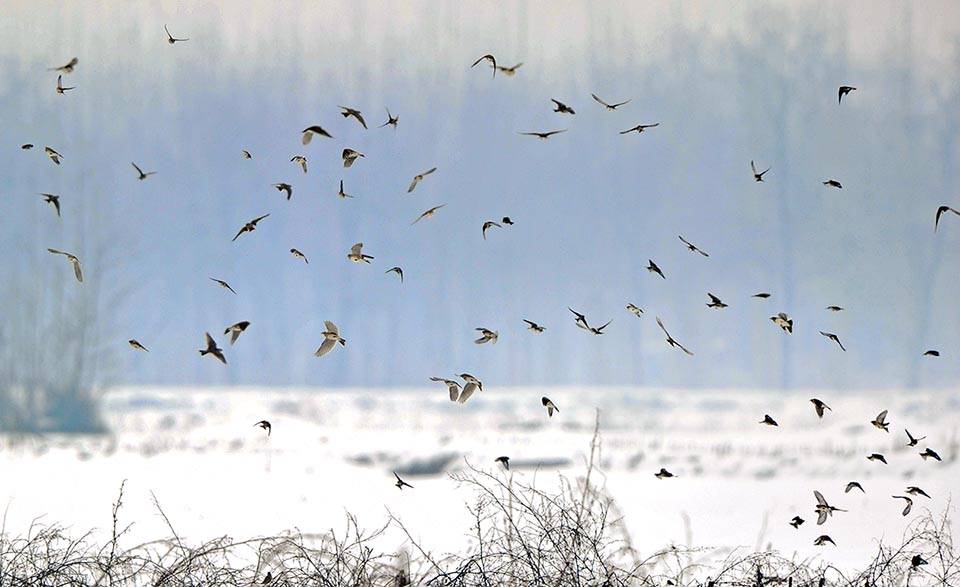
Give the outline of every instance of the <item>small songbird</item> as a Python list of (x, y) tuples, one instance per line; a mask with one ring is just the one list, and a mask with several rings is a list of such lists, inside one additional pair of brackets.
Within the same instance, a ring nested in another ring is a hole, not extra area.
[(350, 253), (348, 253), (347, 258), (351, 261), (357, 263), (361, 263), (361, 262), (369, 264), (371, 259), (375, 257), (362, 253), (363, 242), (354, 244), (351, 248)]
[(128, 343), (133, 349), (142, 351), (149, 352), (147, 348), (143, 346), (140, 342), (135, 339), (129, 339)]
[(661, 269), (658, 267), (656, 263), (649, 259), (648, 260), (648, 265), (646, 268), (649, 272), (658, 274), (665, 280), (665, 276)]
[(206, 348), (198, 350), (201, 356), (208, 354), (210, 354), (218, 359), (226, 366), (227, 362), (223, 354), (222, 349), (219, 348), (214, 340), (208, 332), (205, 333), (206, 343)]
[(73, 72), (75, 67), (78, 63), (78, 58), (74, 57), (65, 65), (58, 67), (53, 68), (49, 68), (49, 71), (57, 71), (68, 74)]
[(771, 296), (771, 294), (766, 292), (761, 292), (753, 295), (752, 297), (764, 299), (769, 299)]
[(345, 168), (351, 167), (356, 160), (361, 157), (365, 157), (364, 154), (349, 148), (345, 148), (342, 152), (343, 166)]
[(678, 235), (678, 238), (686, 245), (687, 249), (693, 252), (698, 253), (705, 257), (710, 257), (707, 253), (697, 247), (685, 239), (682, 235)]
[(833, 512), (846, 512), (847, 510), (840, 509), (829, 505), (823, 496), (819, 491), (814, 490), (814, 494), (817, 501), (815, 508), (815, 511), (818, 515), (817, 525), (821, 525), (826, 521), (828, 516), (832, 516)]
[(927, 447), (922, 453), (919, 453), (923, 460), (927, 460), (927, 458), (933, 458), (938, 461), (942, 461), (942, 459), (938, 453), (931, 448)]
[(60, 160), (64, 157), (49, 146), (45, 146), (44, 150), (48, 157), (57, 165), (61, 164)]
[(457, 374), (457, 376), (464, 380), (463, 389), (457, 401), (458, 403), (462, 404), (466, 402), (476, 390), (482, 391), (482, 382), (472, 375), (465, 373)]
[(924, 356), (939, 357), (941, 353), (937, 350), (931, 349), (924, 352), (923, 355)]
[(557, 113), (574, 115), (575, 111), (567, 105), (555, 99), (550, 99), (556, 106), (553, 111)]
[(818, 546), (822, 546), (828, 542), (836, 546), (836, 544), (830, 536), (826, 535), (821, 535), (814, 540), (814, 545)]
[(551, 136), (562, 133), (567, 131), (567, 129), (562, 129), (558, 130), (545, 132), (521, 132), (517, 134), (528, 136), (534, 136), (542, 140), (548, 140)]
[(552, 417), (554, 412), (559, 412), (559, 410), (551, 400), (544, 395), (541, 399), (542, 405), (547, 408), (548, 417)]
[(56, 92), (62, 95), (67, 91), (74, 89), (76, 87), (62, 87), (62, 75), (58, 75), (57, 81)]
[(859, 489), (863, 494), (865, 491), (860, 483), (856, 481), (850, 481), (846, 486), (844, 493), (848, 493), (854, 489)]
[(236, 293), (228, 283), (219, 279), (209, 277), (209, 279), (215, 282), (221, 287), (230, 291), (235, 294), (237, 294)]
[(156, 171), (144, 172), (133, 162), (130, 163), (135, 169), (138, 173), (138, 180), (143, 181), (148, 177), (157, 173)]
[(889, 434), (888, 422), (886, 421), (886, 417), (888, 413), (888, 410), (884, 410), (878, 414), (875, 419), (870, 422), (873, 426), (877, 428), (885, 431)]
[(856, 87), (846, 86), (844, 85), (839, 87), (838, 92), (838, 104), (841, 103), (844, 96), (857, 89)]
[(784, 331), (788, 333), (792, 333), (793, 324), (793, 320), (784, 312), (780, 312), (777, 316), (770, 317), (771, 322), (772, 321)]
[(172, 45), (177, 42), (188, 41), (190, 38), (174, 38), (170, 33), (166, 25), (164, 25), (164, 29), (167, 35), (168, 39), (167, 43)]
[(824, 415), (824, 410), (833, 410), (829, 406), (819, 399), (815, 398), (808, 400), (814, 405), (817, 416), (822, 419)]
[(926, 439), (926, 436), (918, 438), (913, 437), (908, 429), (904, 429), (905, 432), (908, 438), (908, 447), (912, 447), (917, 445), (920, 440)]
[(252, 158), (252, 156), (249, 151), (245, 150), (242, 150), (242, 155), (244, 159), (248, 159), (248, 160)]
[(794, 516), (789, 523), (793, 527), (798, 529), (800, 525), (802, 525), (805, 521), (804, 519), (799, 516)]
[(422, 219), (426, 219), (431, 218), (435, 215), (436, 211), (445, 206), (445, 203), (440, 205), (436, 206), (429, 209), (423, 213), (416, 219), (410, 224), (413, 225), (420, 221)]
[(929, 495), (922, 489), (916, 486), (908, 486), (906, 489), (906, 493), (913, 495), (921, 495), (929, 499), (931, 499), (930, 495)]
[(339, 183), (338, 198), (343, 199), (353, 198), (355, 197), (345, 192), (342, 178)]
[(837, 343), (843, 352), (846, 350), (836, 334), (826, 332), (822, 331), (819, 331), (821, 335), (822, 335)]
[(667, 341), (670, 346), (678, 348), (690, 356), (693, 356), (694, 354), (672, 338), (672, 337), (666, 329), (663, 324), (659, 317), (656, 317), (656, 322), (667, 337), (666, 341)]
[(912, 509), (913, 501), (910, 497), (906, 496), (894, 495), (893, 498), (898, 499), (903, 499), (905, 502), (905, 506), (901, 513), (903, 517), (908, 515)]
[(381, 128), (388, 125), (393, 126), (396, 130), (399, 116), (393, 117), (387, 107), (386, 111), (388, 116), (388, 120), (377, 128)]
[(73, 265), (75, 276), (78, 282), (83, 283), (83, 278), (79, 259), (75, 255), (65, 252), (50, 248), (47, 248), (49, 253), (65, 256), (69, 262)]
[(883, 454), (877, 453), (872, 453), (865, 458), (871, 461), (878, 461), (884, 464), (888, 464)]
[(322, 334), (324, 339), (319, 348), (315, 351), (314, 356), (319, 358), (330, 352), (338, 343), (344, 348), (346, 341), (340, 335), (337, 326), (329, 320), (325, 320), (324, 322), (326, 329)]
[(515, 75), (517, 69), (521, 67), (523, 64), (522, 62), (510, 67), (496, 66), (496, 69), (501, 72), (505, 75), (511, 77)]
[(708, 292), (707, 296), (711, 299), (710, 303), (706, 304), (709, 308), (720, 309), (728, 307), (728, 305), (722, 302), (718, 297), (713, 294)]
[(394, 472), (394, 474), (396, 478), (395, 486), (402, 490), (404, 486), (408, 487), (412, 489), (414, 487), (408, 483), (402, 480), (396, 472)]
[(481, 337), (473, 341), (477, 344), (484, 344), (491, 341), (495, 345), (499, 337), (498, 331), (493, 331), (486, 328), (474, 328), (481, 333)]
[(269, 212), (246, 223), (238, 232), (232, 240), (232, 242), (237, 240), (238, 237), (244, 233), (251, 232), (255, 230), (258, 223), (265, 218), (270, 216)]
[(664, 468), (661, 468), (659, 472), (655, 473), (655, 477), (659, 479), (672, 478), (676, 476)]
[(55, 209), (58, 219), (61, 215), (60, 213), (61, 211), (60, 204), (59, 200), (60, 196), (52, 194), (46, 193), (39, 193), (44, 199), (45, 203), (49, 203), (53, 205)]
[(494, 56), (490, 54), (486, 54), (475, 61), (471, 66), (471, 69), (482, 61), (487, 60), (491, 65), (494, 79), (497, 69), (496, 60)]
[(751, 160), (751, 167), (754, 178), (756, 182), (763, 182), (763, 175), (769, 171), (770, 167), (765, 170), (761, 172), (758, 172), (753, 160)]
[(296, 258), (304, 260), (306, 264), (310, 264), (307, 258), (302, 252), (295, 248), (291, 248), (290, 253)]
[(832, 312), (839, 312), (844, 310), (844, 308), (839, 306), (833, 305), (829, 306), (825, 307), (827, 308), (824, 308)]
[(647, 128), (653, 128), (659, 126), (659, 123), (655, 123), (651, 124), (639, 124), (636, 126), (626, 130), (618, 132), (619, 134), (624, 135), (635, 131), (639, 134), (644, 132)]
[(482, 226), (482, 235), (484, 240), (486, 240), (485, 234), (487, 229), (493, 227), (502, 228), (501, 225), (493, 221), (485, 221)]
[(545, 329), (545, 327), (541, 326), (534, 322), (529, 320), (523, 319), (524, 323), (528, 324), (528, 329), (536, 333), (542, 333)]
[(249, 321), (241, 321), (228, 327), (224, 331), (224, 335), (230, 334), (231, 337), (229, 343), (231, 346), (235, 344), (239, 337), (251, 324)]
[(944, 205), (938, 207), (935, 218), (935, 233), (937, 229), (939, 221), (942, 215), (947, 212), (951, 212), (957, 215), (960, 215), (960, 210)]
[(307, 174), (307, 169), (308, 163), (306, 157), (301, 155), (296, 155), (290, 159), (290, 162), (296, 162), (301, 166), (303, 173)]
[(595, 94), (591, 93), (592, 98), (597, 102), (605, 107), (609, 111), (615, 111), (617, 108), (630, 102), (631, 100), (629, 99), (625, 101), (613, 104), (609, 104), (600, 98)]
[(413, 180), (408, 188), (407, 193), (412, 192), (417, 186), (426, 176), (431, 174), (437, 171), (437, 167), (434, 167), (424, 172), (414, 176)]
[(778, 424), (775, 419), (774, 419), (770, 416), (771, 415), (765, 414), (763, 419), (758, 423), (764, 424), (769, 426), (773, 426), (778, 427)]
[(494, 462), (498, 462), (502, 464), (506, 470), (509, 470), (509, 457), (507, 456), (501, 456), (496, 458)]
[(643, 310), (632, 303), (627, 303), (626, 309), (637, 317), (640, 318), (643, 313)]
[(449, 397), (451, 402), (457, 402), (460, 394), (460, 384), (456, 381), (432, 376), (429, 380), (436, 382), (443, 382), (448, 388)]
[(365, 129), (367, 129), (367, 126), (362, 116), (361, 112), (355, 109), (347, 107), (342, 106), (338, 106), (343, 112), (341, 113), (344, 118), (351, 117), (355, 118), (363, 127)]
[(388, 273), (392, 272), (397, 274), (400, 278), (402, 284), (403, 282), (403, 271), (401, 267), (397, 266), (391, 268), (384, 272), (384, 273)]
[[(266, 420), (262, 420), (254, 424), (255, 427), (259, 427), (268, 432), (268, 436), (270, 436), (272, 432), (272, 427), (270, 422)], [(264, 584), (268, 583), (270, 579), (269, 578), (270, 574), (268, 572), (268, 579), (265, 579)]]
[(822, 184), (828, 187), (834, 187), (832, 188), (842, 189), (842, 185), (838, 181), (834, 180), (830, 179), (832, 180), (823, 181)]
[(331, 139), (335, 138), (319, 125), (314, 125), (304, 129), (302, 132), (302, 144), (306, 145), (310, 143), (314, 135), (322, 136)]

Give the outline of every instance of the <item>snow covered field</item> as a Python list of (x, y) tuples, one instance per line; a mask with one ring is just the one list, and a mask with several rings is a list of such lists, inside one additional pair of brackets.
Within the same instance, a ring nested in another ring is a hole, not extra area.
[[(443, 385), (418, 389), (374, 390), (239, 389), (122, 389), (106, 395), (106, 415), (115, 434), (105, 437), (0, 438), (0, 499), (7, 511), (6, 533), (25, 535), (32, 519), (67, 525), (78, 535), (94, 527), (105, 540), (110, 523), (110, 508), (124, 479), (128, 480), (120, 522), (135, 524), (127, 539), (132, 544), (170, 535), (151, 498), (151, 491), (182, 538), (199, 541), (227, 534), (239, 539), (294, 530), (310, 533), (342, 528), (349, 510), (370, 530), (385, 524), (390, 510), (433, 552), (453, 552), (466, 545), (471, 523), (464, 505), (476, 497), (446, 475), (471, 465), (507, 475), (493, 459), (508, 454), (514, 478), (547, 489), (557, 484), (558, 472), (571, 480), (584, 473), (597, 407), (601, 423), (601, 475), (640, 551), (650, 553), (671, 544), (751, 549), (771, 547), (800, 558), (821, 556), (837, 565), (861, 566), (880, 542), (898, 542), (909, 521), (928, 510), (939, 517), (960, 489), (957, 461), (960, 396), (957, 392), (793, 392), (691, 391), (614, 388), (487, 388), (463, 406), (449, 402)], [(832, 505), (849, 510), (816, 527), (813, 490), (819, 489)], [(911, 516), (900, 516), (903, 503), (890, 497), (903, 494), (907, 484), (922, 487), (933, 499), (917, 497)], [(890, 434), (874, 428), (869, 422), (883, 409), (889, 409)], [(819, 396), (834, 409), (819, 421), (808, 399)], [(561, 410), (549, 419), (539, 400), (545, 393)], [(814, 537), (828, 533), (839, 546), (813, 547)], [(904, 427), (927, 439), (908, 449)], [(396, 471), (416, 488), (397, 490), (391, 471)], [(917, 454), (929, 445), (944, 461), (922, 460)], [(847, 481), (859, 481), (867, 492), (843, 493)], [(262, 418), (273, 422), (272, 436), (252, 425)], [(664, 466), (678, 477), (661, 481), (652, 475)], [(865, 459), (872, 452), (885, 454), (888, 466)], [(757, 423), (768, 413), (781, 424), (775, 428)], [(787, 524), (795, 514), (808, 521), (797, 530)]]

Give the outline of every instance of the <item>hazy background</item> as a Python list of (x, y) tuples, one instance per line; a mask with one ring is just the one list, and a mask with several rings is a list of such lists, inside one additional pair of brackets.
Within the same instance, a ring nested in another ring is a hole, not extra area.
[[(0, 247), (4, 251), (0, 327), (7, 371), (25, 363), (43, 371), (71, 347), (88, 380), (101, 384), (394, 386), (425, 384), (429, 376), (471, 372), (495, 390), (497, 385), (614, 384), (677, 387), (947, 387), (960, 376), (960, 218), (950, 215), (933, 234), (934, 211), (940, 203), (960, 207), (957, 182), (960, 117), (960, 8), (954, 2), (740, 2), (705, 7), (698, 3), (274, 3), (51, 3), (14, 1), (0, 12)], [(315, 360), (325, 318), (337, 323), (349, 344)], [(489, 52), (503, 65), (524, 64), (513, 78), (469, 64)], [(226, 350), (228, 366), (196, 353), (209, 330)], [(599, 338), (576, 328), (567, 305), (586, 314), (592, 324), (614, 321)], [(78, 89), (57, 96), (55, 68), (76, 55), (80, 64), (63, 82)], [(82, 261), (86, 281), (77, 284), (68, 263), (45, 248), (73, 251)], [(242, 319), (253, 323), (234, 348), (227, 346), (223, 328)], [(318, 123), (337, 137), (300, 145), (300, 130)], [(375, 259), (369, 267), (349, 263), (344, 255), (359, 240)], [(696, 357), (668, 347), (655, 323), (655, 314)], [(479, 325), (501, 331), (498, 345), (473, 345)], [(339, 116), (338, 104), (363, 110), (370, 130)], [(789, 337), (768, 320), (780, 310), (796, 318)], [(255, 232), (230, 241), (245, 221), (270, 212)], [(506, 215), (517, 224), (481, 235), (481, 224)], [(593, 101), (591, 91), (610, 101), (633, 100), (612, 114)], [(344, 146), (367, 154), (348, 170), (339, 157)], [(35, 192), (61, 194), (62, 220)], [(570, 129), (544, 143), (517, 132)], [(405, 193), (413, 174), (438, 167), (412, 194)], [(709, 259), (684, 250), (678, 233), (709, 252)], [(731, 306), (720, 312), (705, 307), (709, 290)], [(554, 114), (550, 97), (574, 107), (576, 116)], [(375, 128), (386, 120), (385, 106), (400, 117), (399, 128)], [(270, 185), (278, 181), (295, 186), (289, 203)], [(844, 353), (816, 331), (836, 332), (849, 351)], [(617, 132), (653, 121), (661, 126), (638, 135)], [(159, 173), (140, 183), (129, 162)], [(42, 152), (47, 144), (65, 156), (58, 168)], [(523, 317), (548, 327), (540, 336), (524, 330)], [(644, 270), (648, 257), (664, 269), (666, 281)], [(437, 216), (409, 226), (420, 213), (441, 203)], [(755, 184), (748, 163), (773, 169)], [(306, 176), (289, 158), (302, 154), (310, 161)], [(647, 312), (638, 320), (623, 308), (631, 301)], [(208, 277), (226, 279), (239, 295), (218, 288)], [(837, 106), (837, 86), (858, 87)], [(168, 45), (162, 25), (188, 42)], [(149, 355), (128, 348), (128, 338), (141, 340)], [(292, 246), (308, 255), (309, 266), (289, 255)], [(340, 178), (354, 200), (336, 198)], [(843, 191), (820, 185), (827, 178), (842, 181)], [(920, 356), (928, 347), (942, 351), (940, 360)], [(402, 265), (406, 283), (384, 270)], [(765, 301), (749, 297), (760, 290), (774, 294)], [(75, 330), (57, 330), (69, 318)]]

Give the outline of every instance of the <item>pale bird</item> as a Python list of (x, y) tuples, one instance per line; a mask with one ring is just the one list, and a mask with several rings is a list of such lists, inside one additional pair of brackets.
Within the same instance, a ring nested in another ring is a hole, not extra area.
[(637, 317), (640, 318), (643, 313), (642, 309), (632, 303), (627, 303), (626, 309)]
[(445, 204), (442, 204), (431, 208), (424, 212), (416, 219), (410, 224), (413, 225), (420, 221), (422, 219), (426, 219), (431, 218), (435, 215), (436, 211), (445, 206)]
[(430, 380), (436, 382), (443, 382), (447, 387), (450, 401), (457, 402), (460, 394), (460, 385), (458, 381), (437, 377), (430, 376)]
[(357, 263), (370, 263), (370, 260), (375, 258), (373, 256), (367, 255), (362, 253), (363, 242), (354, 244), (351, 248), (350, 253), (348, 253), (347, 258), (351, 261)]
[(44, 147), (44, 151), (51, 160), (57, 165), (61, 165), (61, 160), (63, 156), (49, 146)]
[(873, 426), (877, 428), (885, 431), (889, 434), (889, 422), (885, 421), (889, 410), (884, 410), (878, 414), (875, 419), (870, 422)]
[(209, 279), (217, 283), (220, 287), (228, 290), (236, 295), (236, 293), (230, 285), (226, 282), (222, 280), (210, 277), (209, 278)]
[(78, 58), (74, 57), (66, 64), (62, 66), (53, 68), (49, 68), (50, 71), (58, 71), (69, 74), (73, 72), (75, 67), (78, 63)]
[(836, 334), (822, 331), (819, 331), (821, 335), (828, 338), (833, 341), (839, 346), (842, 351), (846, 350)]
[(383, 124), (378, 127), (379, 128), (389, 125), (393, 126), (396, 130), (399, 116), (393, 117), (390, 112), (388, 108), (386, 110), (388, 117), (387, 121)]
[(65, 256), (69, 262), (73, 265), (75, 276), (78, 282), (83, 283), (83, 278), (79, 259), (75, 255), (65, 252), (50, 248), (47, 248), (49, 253)]
[(609, 104), (600, 98), (595, 94), (591, 93), (592, 98), (597, 102), (605, 107), (609, 111), (615, 111), (619, 107), (623, 105), (628, 104), (631, 100), (629, 99), (625, 101), (613, 104)]
[(306, 264), (310, 264), (306, 256), (302, 252), (295, 248), (290, 248), (290, 252), (295, 258), (302, 259)]
[(434, 167), (424, 172), (416, 175), (415, 175), (411, 183), (408, 188), (407, 193), (412, 192), (423, 179), (427, 176), (437, 171), (437, 167)]
[(231, 337), (229, 343), (231, 346), (235, 344), (241, 334), (249, 327), (250, 323), (249, 321), (241, 321), (228, 327), (224, 331), (224, 335), (230, 335)]
[(354, 198), (355, 197), (345, 192), (344, 187), (343, 180), (341, 179), (339, 184), (338, 197), (342, 199)]
[(521, 67), (524, 64), (521, 62), (511, 67), (496, 66), (496, 69), (501, 72), (506, 76), (511, 77), (515, 75), (517, 69)]
[(463, 389), (457, 401), (461, 404), (465, 403), (470, 398), (474, 392), (478, 390), (482, 392), (482, 382), (472, 375), (465, 373), (457, 374), (457, 376), (464, 380)]
[(905, 506), (901, 513), (903, 517), (908, 515), (912, 509), (913, 502), (912, 498), (906, 496), (894, 495), (893, 498), (898, 499), (903, 499), (905, 502)]
[(308, 162), (305, 156), (300, 155), (296, 155), (290, 159), (290, 162), (298, 163), (301, 167), (304, 174), (308, 173), (307, 172)]
[(488, 342), (493, 342), (491, 343), (496, 344), (499, 335), (498, 331), (493, 331), (486, 328), (479, 327), (481, 328), (475, 328), (475, 330), (481, 333), (481, 337), (473, 341), (477, 344), (484, 344)]
[(784, 312), (780, 312), (777, 316), (770, 317), (771, 322), (772, 321), (784, 331), (788, 333), (792, 333), (793, 324), (793, 320)]
[(74, 89), (76, 87), (66, 87), (62, 86), (62, 75), (58, 75), (57, 81), (56, 92), (62, 95), (67, 91)]
[(314, 354), (315, 357), (322, 357), (331, 351), (338, 343), (345, 348), (346, 341), (340, 335), (337, 326), (329, 320), (325, 320), (324, 322), (326, 329), (322, 334), (324, 338), (324, 340)]

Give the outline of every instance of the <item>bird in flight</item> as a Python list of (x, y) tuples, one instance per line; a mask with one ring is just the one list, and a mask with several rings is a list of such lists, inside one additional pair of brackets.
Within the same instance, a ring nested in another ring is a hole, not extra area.
[(505, 76), (511, 77), (515, 75), (517, 69), (521, 67), (524, 64), (521, 62), (511, 67), (496, 66), (496, 69), (503, 73)]
[(403, 282), (403, 271), (401, 267), (397, 266), (391, 268), (384, 272), (384, 273), (388, 273), (392, 272), (397, 274), (400, 278), (402, 284)]
[(504, 225), (508, 225), (512, 226), (514, 223), (509, 217), (505, 216), (503, 217), (502, 217), (501, 221)]
[(942, 461), (942, 459), (938, 453), (931, 448), (927, 447), (922, 453), (919, 453), (923, 460), (927, 460), (929, 458), (933, 458), (938, 461)]
[(829, 505), (823, 496), (819, 491), (814, 490), (814, 494), (817, 501), (815, 508), (815, 511), (818, 515), (817, 525), (822, 525), (827, 520), (828, 516), (832, 516), (833, 512), (846, 512), (847, 510), (840, 509)]
[(537, 137), (541, 140), (547, 140), (552, 136), (557, 134), (562, 133), (567, 131), (567, 129), (562, 129), (558, 130), (545, 132), (521, 132), (517, 134), (528, 136), (533, 136)]
[[(268, 436), (270, 436), (272, 431), (272, 427), (270, 422), (266, 420), (262, 420), (254, 424), (255, 427), (259, 427), (268, 432)], [(270, 581), (265, 580), (265, 584)], [(269, 572), (268, 575), (269, 577)]]
[(420, 221), (422, 219), (432, 218), (435, 215), (436, 211), (445, 206), (445, 203), (440, 205), (436, 206), (429, 209), (423, 213), (416, 219), (410, 224), (413, 225)]
[(755, 294), (752, 297), (764, 299), (767, 299), (771, 297), (771, 294), (766, 292), (763, 292)]
[(292, 196), (292, 186), (291, 184), (280, 182), (282, 183), (277, 183), (271, 185), (279, 191), (286, 193), (286, 198), (289, 202)]
[(215, 282), (221, 287), (230, 291), (236, 295), (236, 293), (227, 282), (220, 280), (215, 278), (209, 277), (209, 279)]
[(149, 352), (147, 348), (143, 346), (140, 342), (135, 339), (131, 339), (127, 342), (133, 349), (138, 350), (145, 352)]
[(707, 296), (711, 299), (710, 303), (706, 304), (709, 308), (720, 309), (728, 307), (728, 305), (722, 302), (718, 297), (713, 294), (708, 292)]
[(164, 25), (164, 29), (167, 35), (168, 39), (168, 43), (172, 45), (177, 42), (188, 41), (190, 38), (174, 38), (170, 33), (166, 25)]
[(819, 331), (821, 335), (822, 335), (837, 343), (837, 345), (841, 348), (842, 352), (846, 350), (836, 334), (826, 332), (822, 331)]
[(789, 523), (793, 527), (798, 529), (800, 525), (802, 525), (805, 521), (802, 517), (798, 516), (794, 516)]
[(310, 264), (307, 258), (302, 252), (295, 248), (291, 248), (290, 253), (296, 258), (304, 260), (306, 264)]
[(387, 108), (386, 111), (388, 116), (388, 120), (377, 128), (381, 128), (388, 125), (393, 126), (396, 130), (399, 116), (393, 117), (390, 112)]
[(61, 163), (60, 159), (64, 157), (49, 146), (47, 146), (43, 149), (48, 156), (56, 165), (60, 165)]
[(873, 426), (877, 428), (885, 431), (889, 434), (889, 422), (886, 421), (888, 410), (885, 409), (877, 415), (875, 419), (870, 422)]
[(609, 104), (600, 98), (595, 94), (591, 93), (592, 98), (597, 102), (605, 107), (609, 111), (615, 111), (617, 108), (630, 102), (631, 100), (629, 99), (625, 101), (613, 104)]
[(926, 439), (926, 437), (915, 438), (911, 434), (908, 429), (904, 429), (905, 432), (908, 438), (908, 442), (907, 446), (912, 447), (917, 445), (919, 441)]
[(472, 69), (474, 67), (482, 61), (486, 60), (491, 64), (494, 78), (497, 70), (497, 66), (495, 56), (488, 54), (481, 57), (474, 62), (471, 66)]
[(548, 417), (552, 417), (554, 412), (559, 412), (559, 410), (551, 400), (544, 395), (541, 399), (542, 406), (547, 407)]
[(679, 240), (680, 240), (686, 245), (687, 249), (693, 252), (698, 253), (705, 257), (710, 257), (707, 253), (697, 247), (685, 239), (682, 235), (678, 235)]
[(844, 310), (844, 308), (839, 306), (833, 305), (829, 306), (828, 306), (824, 309), (826, 309), (833, 312), (839, 312)]
[(872, 453), (865, 458), (871, 461), (878, 461), (884, 464), (888, 464), (883, 454), (877, 453)]
[(932, 499), (924, 490), (916, 486), (908, 486), (905, 492), (911, 495), (921, 495), (929, 499)]
[(637, 317), (640, 318), (644, 311), (633, 303), (627, 303), (626, 309)]
[(650, 259), (648, 259), (648, 265), (646, 268), (649, 272), (658, 274), (665, 280), (665, 276), (662, 271), (657, 265), (657, 264)]
[(62, 87), (62, 75), (58, 75), (57, 81), (56, 92), (62, 95), (67, 91), (74, 89), (76, 87)]
[(945, 205), (943, 205), (938, 207), (935, 218), (935, 233), (940, 219), (943, 214), (949, 211), (957, 215), (960, 215), (960, 210), (955, 209)]
[(834, 180), (830, 179), (832, 180), (823, 181), (822, 183), (824, 186), (831, 187), (838, 189), (842, 189), (842, 185), (838, 181)]
[(214, 340), (208, 332), (205, 333), (206, 343), (206, 348), (198, 350), (201, 356), (208, 354), (210, 354), (218, 359), (226, 366), (227, 362), (223, 354), (222, 349), (219, 348)]
[(670, 346), (678, 348), (690, 356), (693, 356), (694, 354), (672, 338), (672, 337), (666, 329), (659, 317), (656, 317), (656, 321), (660, 328), (666, 336), (666, 341)]
[(756, 182), (763, 182), (763, 175), (768, 172), (771, 168), (769, 167), (765, 170), (761, 172), (758, 172), (753, 160), (751, 160), (751, 167), (754, 178)]
[(371, 259), (374, 259), (374, 257), (362, 253), (363, 242), (352, 245), (350, 253), (349, 252), (347, 256), (348, 259), (353, 262), (358, 263), (364, 262), (369, 264)]
[(940, 351), (931, 349), (924, 352), (923, 355), (926, 356), (939, 357), (940, 355)]
[(343, 112), (341, 113), (344, 118), (351, 117), (355, 118), (363, 127), (365, 129), (367, 129), (367, 126), (364, 120), (360, 111), (352, 108), (342, 106), (338, 106)]
[(35, 146), (34, 145), (30, 143), (26, 143), (22, 145), (21, 144), (21, 149), (24, 150), (29, 150), (33, 148)]
[(906, 496), (894, 495), (893, 498), (898, 499), (903, 499), (905, 502), (905, 506), (901, 513), (903, 517), (908, 515), (912, 509), (913, 501), (910, 497)]
[(479, 327), (481, 328), (475, 328), (475, 330), (481, 333), (481, 337), (473, 341), (477, 344), (484, 344), (488, 342), (493, 342), (491, 343), (496, 344), (499, 335), (498, 331), (493, 331), (486, 328)]
[(449, 399), (453, 402), (457, 402), (460, 394), (460, 385), (458, 381), (435, 377), (430, 377), (431, 381), (444, 383), (448, 388)]
[(231, 337), (229, 343), (231, 346), (235, 344), (241, 334), (249, 327), (250, 323), (249, 321), (241, 321), (228, 327), (224, 331), (224, 335), (230, 334)]
[(815, 398), (808, 400), (814, 405), (817, 416), (822, 419), (824, 414), (824, 410), (833, 410), (829, 406), (819, 399)]
[(45, 203), (49, 203), (53, 205), (55, 209), (58, 218), (60, 218), (60, 213), (61, 209), (59, 200), (60, 196), (52, 194), (46, 193), (39, 193), (44, 199)]
[(157, 173), (157, 171), (143, 172), (140, 167), (133, 162), (130, 163), (134, 167), (138, 174), (138, 179), (142, 181), (148, 177)]
[(396, 479), (395, 486), (402, 490), (404, 486), (408, 487), (412, 489), (414, 487), (408, 483), (404, 481), (394, 472)]
[(655, 123), (651, 124), (639, 124), (636, 126), (626, 130), (618, 132), (619, 134), (624, 135), (635, 131), (639, 134), (644, 132), (647, 128), (653, 128), (659, 126), (659, 123)]
[(830, 536), (826, 535), (821, 535), (814, 540), (814, 545), (819, 546), (825, 545), (828, 542), (836, 547), (836, 544)]
[(342, 152), (343, 166), (347, 168), (351, 167), (356, 160), (361, 157), (365, 157), (364, 154), (349, 148), (345, 148)]
[(331, 139), (335, 138), (331, 135), (319, 125), (314, 125), (306, 128), (302, 131), (302, 144), (306, 145), (310, 143), (314, 135), (322, 136)]
[(848, 493), (854, 489), (858, 489), (865, 494), (865, 491), (860, 483), (856, 481), (852, 481), (847, 484), (845, 488), (844, 493)]
[(655, 473), (655, 477), (659, 479), (672, 478), (676, 476), (664, 468), (661, 468), (659, 472)]
[(307, 172), (307, 160), (305, 156), (300, 155), (296, 155), (290, 159), (290, 162), (295, 162), (299, 164), (306, 175)]
[(348, 194), (344, 191), (343, 180), (341, 179), (339, 184), (338, 197), (341, 199), (346, 199), (351, 198), (355, 197), (349, 194)]
[(66, 64), (62, 66), (53, 68), (49, 68), (49, 71), (57, 71), (68, 74), (73, 72), (75, 67), (78, 63), (78, 58), (74, 57)]
[(407, 193), (412, 192), (423, 179), (428, 175), (434, 173), (437, 169), (437, 167), (434, 167), (424, 172), (414, 176), (413, 180), (408, 188)]
[(470, 374), (464, 373), (456, 375), (465, 381), (464, 382), (463, 389), (457, 401), (458, 403), (463, 404), (469, 399), (476, 390), (482, 391), (482, 382)]
[(553, 111), (557, 113), (574, 115), (575, 111), (567, 105), (555, 99), (550, 99), (556, 106)]
[(588, 328), (587, 322), (584, 314), (575, 311), (568, 307), (568, 310), (572, 312), (575, 316), (575, 322), (578, 327), (583, 328)]
[(772, 321), (784, 331), (788, 333), (792, 333), (793, 324), (793, 320), (784, 312), (780, 312), (777, 316), (770, 317), (771, 322)]
[(314, 354), (315, 357), (322, 357), (331, 351), (338, 343), (344, 348), (346, 341), (340, 335), (337, 326), (329, 320), (325, 320), (324, 322), (326, 329), (322, 334), (324, 338), (324, 340)]
[(509, 470), (509, 457), (507, 456), (500, 456), (495, 459), (494, 462), (498, 462), (502, 464), (506, 470)]
[(532, 321), (525, 319), (522, 320), (528, 325), (528, 329), (536, 333), (542, 333), (546, 328)]
[(83, 283), (83, 278), (79, 259), (75, 255), (65, 252), (50, 248), (47, 248), (49, 253), (65, 256), (69, 262), (73, 265), (75, 276), (78, 282)]
[(838, 93), (838, 104), (841, 103), (844, 96), (857, 89), (856, 87), (846, 86), (839, 86)]
[(252, 156), (249, 151), (245, 150), (242, 150), (242, 155), (244, 159), (248, 159), (248, 160), (252, 158)]
[(778, 427), (778, 423), (768, 414), (765, 414), (763, 420), (758, 423), (765, 424), (765, 425)]
[(493, 221), (485, 221), (482, 226), (482, 235), (484, 240), (486, 240), (486, 235), (485, 237), (486, 230), (492, 227), (502, 228), (501, 225)]
[(246, 232), (251, 232), (255, 230), (258, 223), (262, 220), (271, 215), (268, 213), (252, 220), (246, 223), (238, 232), (232, 240), (232, 242), (237, 240), (240, 235)]

